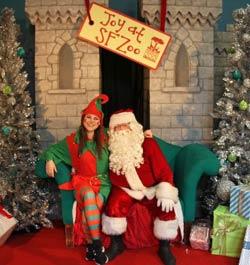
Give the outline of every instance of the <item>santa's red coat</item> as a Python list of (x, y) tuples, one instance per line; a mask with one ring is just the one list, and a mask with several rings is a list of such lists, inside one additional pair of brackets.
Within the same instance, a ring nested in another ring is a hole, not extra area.
[[(172, 171), (161, 150), (156, 141), (152, 138), (145, 138), (145, 139), (142, 145), (143, 149), (143, 153), (144, 163), (136, 170), (139, 177), (144, 186), (151, 187), (156, 185), (161, 182), (167, 182), (173, 186), (173, 175)], [(110, 171), (110, 178), (112, 185), (120, 187), (125, 187), (130, 188), (125, 176), (123, 175), (118, 175), (112, 171)]]

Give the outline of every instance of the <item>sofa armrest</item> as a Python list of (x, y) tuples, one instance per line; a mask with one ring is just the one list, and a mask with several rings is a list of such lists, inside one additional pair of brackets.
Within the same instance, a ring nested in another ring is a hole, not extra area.
[[(71, 166), (68, 165), (63, 162), (61, 162), (56, 165), (57, 171), (57, 172), (55, 175), (55, 179), (57, 184), (59, 185), (64, 183), (70, 181), (71, 177)], [(41, 178), (48, 178), (47, 173), (46, 175), (46, 170), (45, 166), (46, 162), (44, 159), (38, 159), (35, 166), (35, 175)], [(52, 179), (54, 178), (49, 178)]]
[[(57, 169), (57, 174), (56, 172), (55, 178), (49, 178), (46, 173), (45, 166), (46, 162), (44, 159), (40, 159), (36, 161), (35, 170), (35, 175), (40, 178), (47, 178), (51, 181), (56, 181), (57, 185), (59, 185), (69, 181), (70, 179), (71, 167), (62, 162), (56, 165)], [(75, 200), (73, 191), (69, 190), (60, 190), (61, 205), (63, 222), (65, 224), (71, 224), (73, 223), (72, 212), (72, 208), (74, 200)]]
[(193, 221), (195, 218), (196, 203), (197, 187), (200, 179), (202, 175), (207, 175), (209, 176), (218, 174), (220, 165), (218, 159), (213, 152), (211, 152), (208, 148), (201, 144), (191, 144), (182, 148), (177, 155), (175, 163), (174, 176), (175, 183), (179, 190), (179, 196), (183, 203), (184, 220), (188, 222)]

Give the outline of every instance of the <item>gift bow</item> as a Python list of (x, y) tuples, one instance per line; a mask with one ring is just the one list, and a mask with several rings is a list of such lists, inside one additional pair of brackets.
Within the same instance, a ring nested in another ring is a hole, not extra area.
[(8, 218), (9, 219), (13, 218), (11, 217), (13, 216), (9, 214), (3, 207), (3, 206), (0, 205), (0, 214)]
[(218, 227), (214, 229), (213, 236), (215, 237), (219, 237), (219, 243), (217, 248), (213, 247), (213, 250), (219, 250), (219, 254), (225, 253), (226, 249), (226, 234), (232, 232), (241, 228), (241, 224), (239, 223), (235, 220), (230, 220), (230, 222), (226, 221), (227, 218), (228, 220), (228, 216), (220, 216), (221, 219), (220, 219), (218, 223)]

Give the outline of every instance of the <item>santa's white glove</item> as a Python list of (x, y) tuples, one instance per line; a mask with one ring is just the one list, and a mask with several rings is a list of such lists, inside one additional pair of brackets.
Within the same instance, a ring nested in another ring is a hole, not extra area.
[(158, 198), (157, 201), (157, 207), (160, 207), (161, 206), (162, 211), (168, 212), (173, 210), (174, 206), (174, 204), (175, 204), (173, 200), (166, 198)]

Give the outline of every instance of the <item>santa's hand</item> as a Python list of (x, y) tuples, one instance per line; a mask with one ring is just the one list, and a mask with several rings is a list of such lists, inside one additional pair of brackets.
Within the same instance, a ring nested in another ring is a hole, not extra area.
[(173, 210), (174, 206), (174, 201), (170, 199), (166, 198), (158, 198), (157, 201), (157, 207), (160, 207), (161, 206), (162, 211), (168, 212)]
[(145, 131), (144, 132), (144, 137), (147, 138), (153, 138), (153, 134), (151, 130), (149, 129)]

